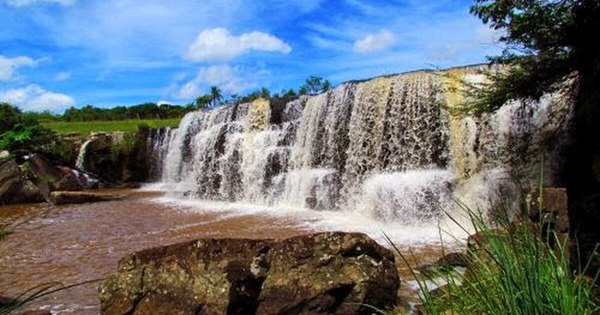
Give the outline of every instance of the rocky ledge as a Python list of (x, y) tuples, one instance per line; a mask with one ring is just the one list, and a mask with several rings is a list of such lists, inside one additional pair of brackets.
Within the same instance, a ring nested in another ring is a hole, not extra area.
[(393, 254), (365, 235), (357, 233), (330, 232), (294, 237), (283, 240), (217, 239), (202, 239), (190, 242), (145, 250), (127, 256), (119, 262), (118, 273), (107, 278), (100, 286), (101, 313), (106, 314), (371, 314), (374, 308), (387, 309), (395, 303), (399, 282)]

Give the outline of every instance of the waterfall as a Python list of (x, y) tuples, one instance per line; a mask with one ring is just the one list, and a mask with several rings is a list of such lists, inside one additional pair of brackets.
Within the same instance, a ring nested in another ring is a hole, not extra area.
[(88, 145), (95, 139), (91, 138), (83, 142), (83, 143), (79, 149), (78, 156), (75, 164), (75, 168), (80, 170), (85, 171), (85, 163)]
[[(479, 116), (457, 116), (449, 114), (466, 98), (461, 82), (481, 82), (486, 80), (480, 71), (489, 69), (485, 65), (439, 71), (420, 71), (343, 84), (330, 91), (314, 96), (304, 96), (285, 105), (260, 99), (253, 102), (188, 113), (181, 121), (179, 128), (157, 131), (150, 141), (157, 160), (163, 163), (157, 168), (162, 182), (171, 184), (177, 194), (191, 198), (231, 202), (243, 202), (268, 206), (309, 208), (318, 210), (353, 211), (384, 221), (402, 222), (408, 224), (436, 218), (445, 210), (453, 208), (453, 198), (460, 198), (473, 207), (489, 207), (496, 192), (520, 194), (516, 180), (535, 181), (539, 173), (539, 157), (543, 154), (547, 160), (558, 159), (564, 144), (551, 136), (566, 131), (572, 101), (566, 92), (545, 95), (539, 102), (518, 101), (507, 104), (496, 113)], [(552, 165), (546, 165), (544, 177), (552, 181), (555, 169)]]
[(149, 168), (149, 176), (152, 181), (160, 180), (163, 173), (164, 163), (165, 160), (169, 151), (169, 147), (175, 135), (177, 129), (173, 129), (169, 127), (162, 128), (157, 128), (151, 129), (147, 139), (147, 146), (148, 158), (150, 159)]

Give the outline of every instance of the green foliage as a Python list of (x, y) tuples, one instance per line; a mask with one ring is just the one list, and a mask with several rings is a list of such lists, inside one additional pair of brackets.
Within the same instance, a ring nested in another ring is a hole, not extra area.
[(204, 95), (202, 95), (196, 98), (194, 105), (196, 109), (204, 109), (209, 108), (212, 101), (212, 99), (210, 95), (206, 94)]
[(329, 81), (317, 76), (311, 76), (305, 80), (305, 84), (300, 87), (299, 92), (300, 95), (315, 95), (327, 91), (331, 88), (331, 84)]
[(269, 99), (271, 95), (270, 96), (270, 92), (267, 88), (263, 87), (262, 89), (261, 87), (260, 93), (260, 97), (265, 99)]
[(117, 160), (121, 154), (126, 155), (130, 154), (134, 149), (136, 142), (136, 138), (134, 133), (125, 133), (122, 139), (118, 142), (113, 144), (110, 149), (111, 149), (112, 160)]
[(35, 153), (41, 153), (53, 157), (57, 146), (63, 145), (61, 139), (52, 131), (40, 125), (38, 121), (31, 117), (25, 117), (18, 108), (6, 103), (0, 103), (0, 113), (2, 114), (0, 122), (0, 150), (6, 150), (18, 156)]
[(44, 283), (31, 288), (23, 292), (15, 298), (9, 301), (5, 304), (0, 304), (0, 315), (5, 315), (14, 314), (27, 304), (34, 301), (57, 292), (66, 290), (88, 284), (99, 282), (104, 279), (96, 279), (69, 285), (64, 285), (58, 282), (54, 282)]
[(119, 106), (112, 108), (99, 108), (92, 105), (87, 105), (81, 108), (69, 107), (62, 115), (53, 113), (46, 111), (40, 113), (36, 112), (27, 112), (23, 114), (25, 118), (30, 119), (37, 120), (43, 123), (63, 121), (71, 122), (88, 121), (111, 121), (141, 119), (147, 120), (160, 119), (173, 119), (180, 118), (186, 113), (193, 110), (194, 106), (185, 106), (165, 104), (158, 105), (154, 103), (145, 103), (127, 107), (123, 106)]
[(142, 122), (138, 124), (137, 127), (138, 132), (144, 132), (150, 129), (150, 125), (146, 122)]
[(43, 126), (51, 129), (60, 134), (73, 133), (78, 133), (85, 136), (91, 132), (115, 132), (119, 131), (128, 133), (137, 131), (139, 125), (146, 124), (149, 128), (172, 127), (177, 127), (180, 120), (178, 117), (173, 119), (149, 120), (134, 120), (112, 121), (101, 121), (79, 122), (56, 122), (42, 123)]
[[(600, 142), (598, 136), (600, 132), (600, 42), (596, 37), (600, 28), (600, 0), (525, 0), (519, 1), (497, 0), (476, 0), (470, 11), (495, 29), (505, 33), (499, 40), (507, 46), (502, 55), (493, 57), (492, 61), (506, 66), (491, 78), (491, 82), (476, 89), (471, 102), (466, 104), (466, 112), (479, 113), (496, 110), (506, 102), (517, 98), (535, 100), (545, 93), (552, 92), (568, 87), (575, 89), (570, 94), (574, 101), (573, 115), (570, 119), (569, 142), (565, 151), (564, 167), (560, 170), (559, 181), (568, 191), (571, 224), (578, 227), (575, 233), (586, 236), (581, 244), (583, 256), (590, 255), (597, 240), (600, 236), (598, 206), (600, 202), (600, 172), (596, 171), (600, 155)], [(600, 264), (594, 267), (600, 269)]]
[(223, 98), (221, 90), (216, 86), (211, 86), (210, 96), (212, 105), (212, 107), (216, 107), (216, 106), (220, 105), (221, 102)]
[(0, 102), (0, 133), (3, 133), (8, 130), (12, 130), (15, 125), (20, 124), (25, 124), (25, 119), (21, 111), (17, 107), (10, 105), (12, 104), (4, 103)]
[(197, 97), (191, 105), (197, 109), (205, 109), (218, 106), (224, 103), (233, 104), (249, 103), (259, 98), (270, 99), (274, 99), (280, 101), (290, 101), (301, 95), (315, 95), (327, 91), (331, 88), (331, 82), (320, 77), (312, 76), (306, 80), (304, 85), (300, 88), (298, 93), (293, 89), (282, 90), (280, 93), (271, 93), (271, 91), (265, 87), (252, 91), (245, 95), (232, 94), (228, 99), (224, 100), (220, 89), (213, 85), (209, 94), (204, 94)]
[(537, 99), (545, 93), (556, 91), (567, 76), (576, 72), (583, 81), (596, 81), (600, 70), (600, 45), (593, 36), (600, 28), (600, 2), (596, 0), (562, 1), (542, 0), (513, 1), (498, 0), (476, 0), (470, 11), (494, 29), (502, 31), (503, 35), (500, 39), (506, 46), (501, 56), (491, 57), (492, 62), (510, 66), (494, 74), (491, 78), (491, 83), (483, 85), (476, 95), (472, 104), (468, 104), (471, 111), (478, 113), (493, 111), (503, 105), (506, 101), (516, 99)]
[(9, 225), (4, 224), (0, 224), (0, 241), (1, 241), (5, 240), (8, 236), (8, 235), (12, 234), (12, 230)]
[(500, 218), (493, 224), (486, 223), (483, 217), (465, 208), (478, 235), (474, 247), (470, 247), (468, 254), (471, 258), (470, 266), (466, 274), (454, 273), (440, 273), (438, 277), (448, 284), (439, 294), (433, 295), (426, 289), (426, 279), (420, 278), (415, 274), (421, 288), (421, 300), (426, 314), (541, 314), (595, 314), (600, 310), (600, 306), (593, 295), (594, 279), (589, 279), (571, 271), (567, 253), (568, 239), (561, 243), (553, 232), (549, 232), (555, 239), (556, 248), (551, 249), (531, 225), (510, 223), (507, 217)]

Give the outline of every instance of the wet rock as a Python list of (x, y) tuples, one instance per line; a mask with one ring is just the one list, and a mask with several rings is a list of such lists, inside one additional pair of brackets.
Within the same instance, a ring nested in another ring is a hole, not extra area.
[(55, 166), (42, 155), (37, 154), (31, 157), (25, 164), (36, 184), (44, 195), (48, 198), (51, 191), (62, 190), (74, 191), (81, 190), (84, 188), (70, 168)]
[(467, 254), (458, 252), (454, 252), (446, 255), (437, 260), (435, 264), (436, 265), (442, 268), (464, 267), (468, 267), (470, 262), (470, 258)]
[[(529, 215), (534, 222), (542, 224), (542, 225), (547, 224), (557, 233), (568, 233), (570, 224), (569, 220), (567, 192), (565, 188), (543, 188), (542, 196), (540, 196), (540, 189), (535, 187), (530, 189), (528, 196), (529, 202), (528, 208), (530, 212)], [(548, 218), (553, 218), (550, 220), (546, 219)]]
[(83, 160), (82, 167), (85, 172), (93, 175), (102, 181), (105, 187), (115, 187), (122, 183), (135, 182), (145, 182), (149, 177), (150, 163), (152, 159), (150, 156), (148, 145), (149, 129), (145, 128), (140, 130), (134, 134), (125, 134), (121, 132), (109, 133), (93, 133), (88, 139), (85, 148), (80, 148), (80, 151), (85, 149), (85, 152), (79, 152)]
[(74, 204), (94, 202), (107, 201), (116, 200), (121, 199), (125, 197), (124, 195), (115, 194), (97, 193), (77, 191), (53, 191), (50, 195), (50, 201), (56, 205), (67, 204)]
[(465, 268), (469, 266), (470, 257), (464, 253), (454, 252), (446, 255), (440, 258), (434, 263), (426, 263), (419, 265), (416, 269), (423, 275), (429, 278), (440, 276), (442, 274), (450, 272), (454, 270), (458, 267), (465, 267)]
[(26, 176), (14, 159), (9, 159), (0, 163), (0, 205), (5, 204), (40, 202), (45, 201), (40, 191)]
[(120, 261), (118, 272), (103, 282), (100, 287), (101, 313), (106, 314), (346, 314), (371, 313), (373, 307), (384, 309), (394, 304), (399, 282), (392, 253), (363, 234), (334, 232), (295, 237), (283, 240), (205, 239), (146, 250), (129, 255)]

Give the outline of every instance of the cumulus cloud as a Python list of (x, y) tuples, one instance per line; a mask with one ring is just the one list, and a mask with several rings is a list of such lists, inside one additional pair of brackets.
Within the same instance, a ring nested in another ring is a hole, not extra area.
[(6, 3), (12, 6), (16, 6), (17, 7), (30, 5), (40, 3), (51, 3), (63, 5), (72, 5), (77, 1), (75, 0), (7, 0)]
[(255, 31), (237, 36), (233, 35), (225, 28), (214, 28), (205, 30), (199, 33), (195, 40), (190, 46), (186, 55), (186, 58), (193, 61), (203, 61), (226, 60), (231, 59), (244, 53), (254, 50), (259, 51), (278, 52), (286, 54), (292, 51), (290, 46), (277, 37), (266, 33)]
[(21, 56), (10, 58), (0, 55), (0, 81), (7, 81), (15, 79), (17, 75), (17, 69), (21, 67), (33, 67), (37, 65), (38, 61), (26, 56)]
[(67, 95), (48, 91), (35, 84), (32, 84), (25, 87), (0, 91), (0, 101), (10, 103), (17, 106), (26, 111), (42, 111), (46, 110), (57, 111), (71, 106), (75, 106), (75, 101), (71, 97)]
[(232, 67), (228, 65), (216, 65), (208, 67), (201, 68), (195, 78), (185, 83), (179, 90), (177, 96), (182, 99), (191, 99), (203, 94), (203, 91), (208, 91), (210, 86), (217, 86), (224, 92), (234, 94), (239, 93), (247, 89), (254, 87), (254, 84), (248, 83), (243, 80), (243, 75), (240, 69)]
[(383, 50), (391, 45), (395, 42), (395, 35), (388, 30), (382, 30), (378, 33), (374, 34), (369, 34), (365, 37), (354, 42), (354, 51), (361, 53), (365, 53), (370, 52)]

